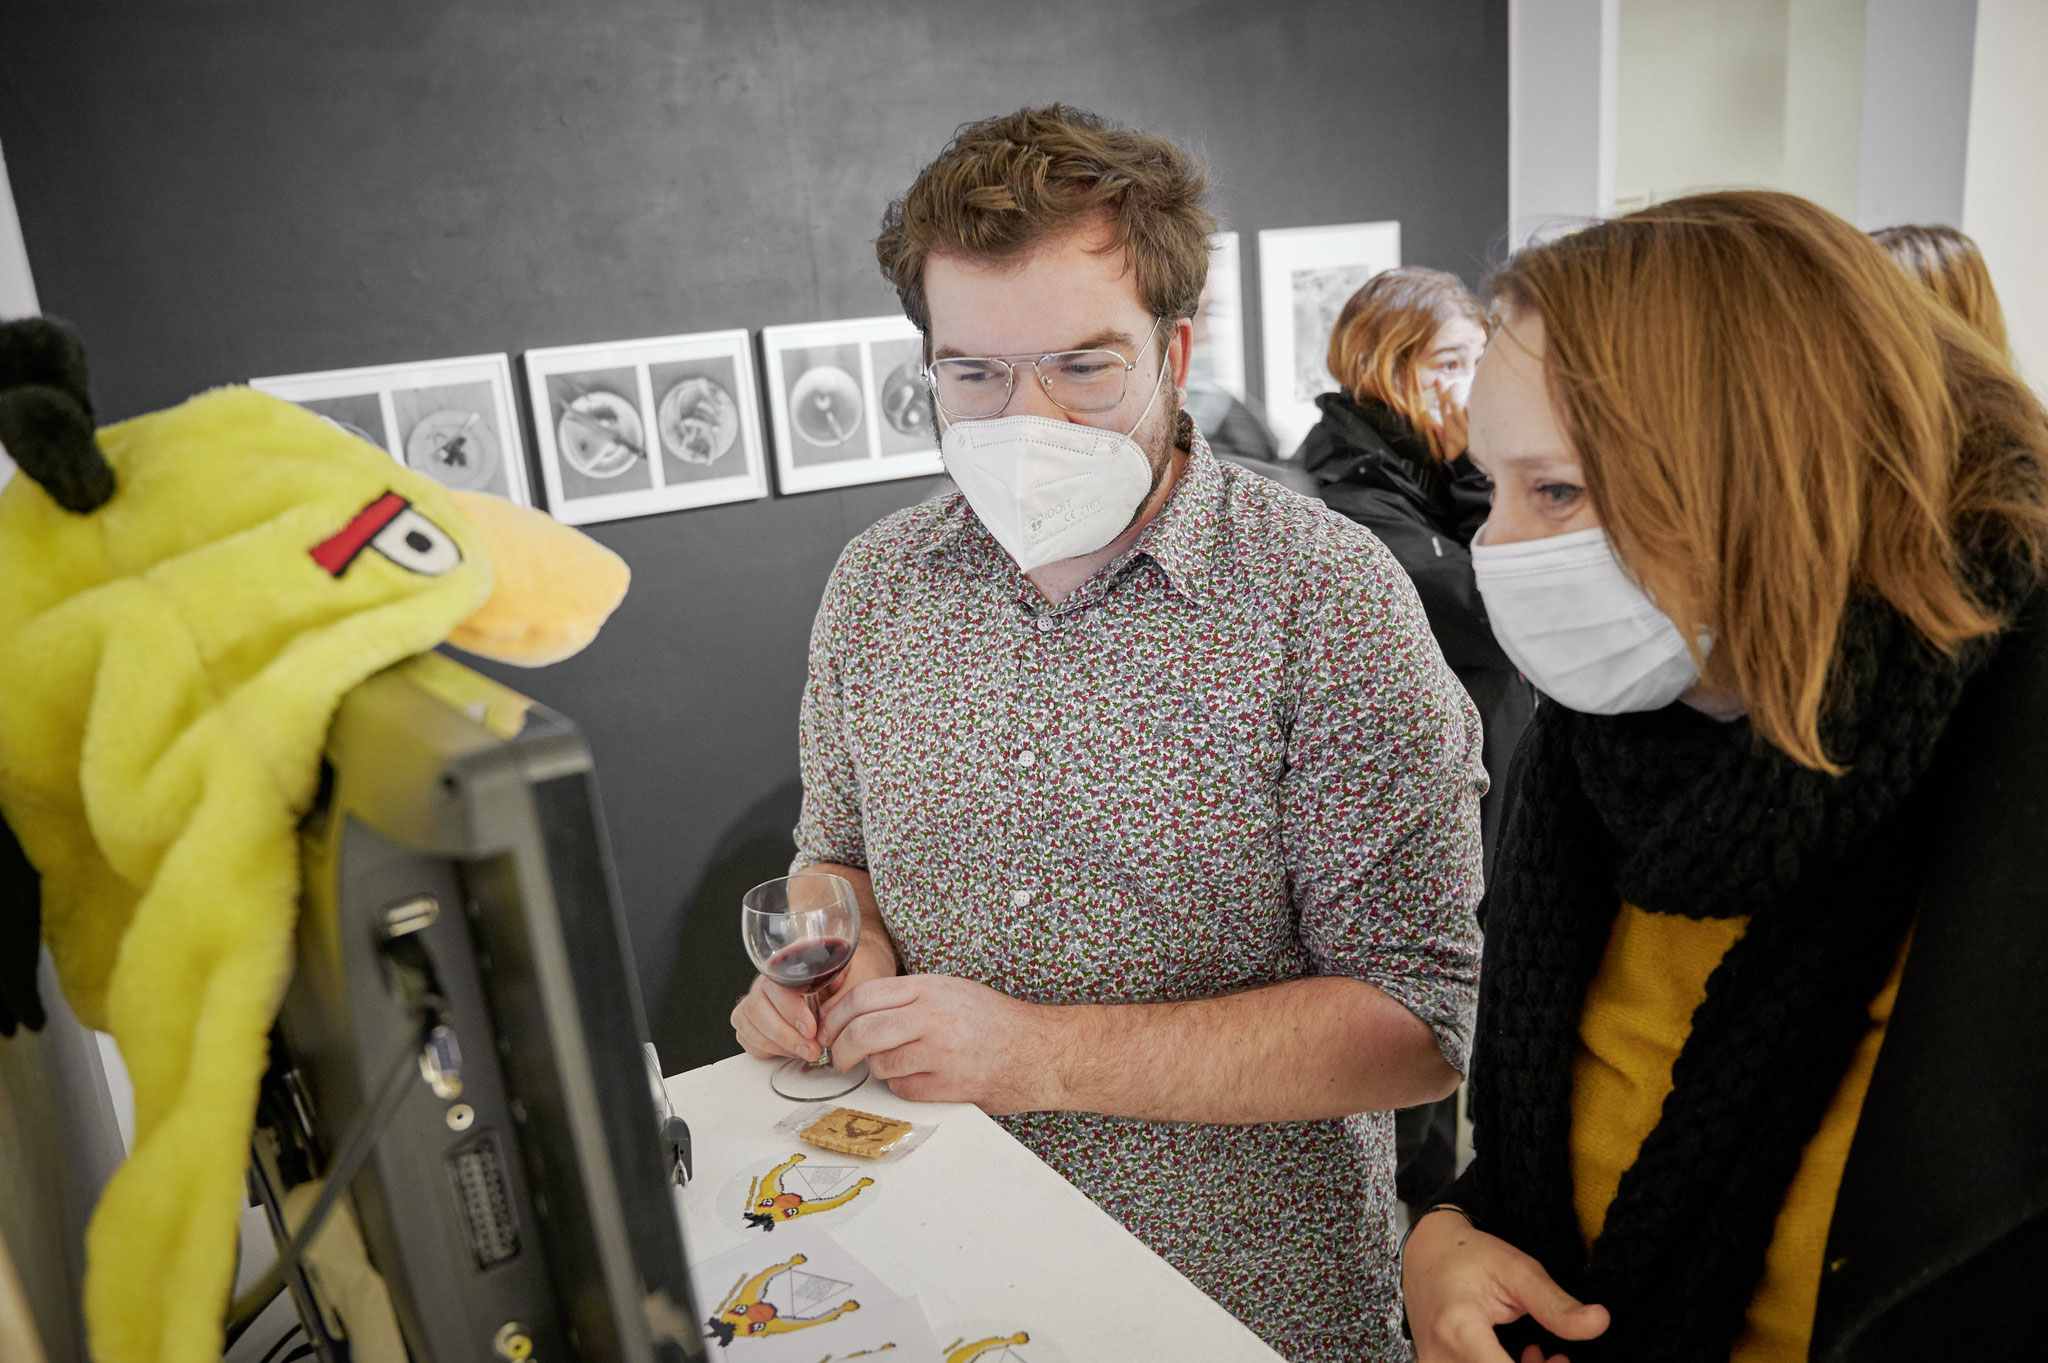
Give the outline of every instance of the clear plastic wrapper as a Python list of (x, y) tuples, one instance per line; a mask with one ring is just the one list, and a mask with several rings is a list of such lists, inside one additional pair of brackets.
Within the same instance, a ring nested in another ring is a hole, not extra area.
[(884, 1116), (824, 1101), (798, 1107), (772, 1128), (816, 1148), (884, 1163), (899, 1159), (922, 1144), (939, 1127), (937, 1122), (918, 1122)]

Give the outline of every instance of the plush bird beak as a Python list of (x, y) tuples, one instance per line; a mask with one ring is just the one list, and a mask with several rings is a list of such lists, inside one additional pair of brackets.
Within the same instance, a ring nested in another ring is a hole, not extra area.
[(481, 608), (454, 629), (447, 641), (460, 649), (494, 660), (524, 667), (542, 667), (573, 655), (588, 645), (625, 595), (631, 577), (628, 567), (615, 552), (544, 514), (483, 493), (452, 492), (460, 512), (484, 544), (492, 565), (493, 587)]

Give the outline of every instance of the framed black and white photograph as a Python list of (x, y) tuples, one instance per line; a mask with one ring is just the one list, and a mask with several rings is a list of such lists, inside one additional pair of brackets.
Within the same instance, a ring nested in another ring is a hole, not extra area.
[(775, 440), (778, 487), (783, 493), (793, 493), (944, 472), (933, 427), (933, 414), (923, 375), (923, 339), (907, 318), (898, 316), (769, 327), (762, 331), (767, 392)]
[(539, 460), (551, 512), (564, 523), (580, 524), (759, 498), (768, 492), (758, 395), (748, 331), (737, 329), (688, 335), (537, 349), (522, 357), (535, 419)]
[(1319, 418), (1314, 398), (1339, 386), (1326, 367), (1327, 348), (1334, 323), (1344, 303), (1375, 274), (1401, 264), (1399, 222), (1382, 222), (1260, 231), (1258, 239), (1266, 414), (1282, 449), (1293, 449)]
[(1203, 340), (1196, 346), (1193, 361), (1195, 377), (1207, 379), (1241, 400), (1246, 396), (1245, 381), (1241, 262), (1239, 236), (1235, 230), (1211, 234), (1211, 251), (1203, 314)]
[(250, 379), (250, 387), (291, 401), (329, 419), (447, 487), (494, 494), (528, 507), (533, 504), (508, 357), (495, 354)]

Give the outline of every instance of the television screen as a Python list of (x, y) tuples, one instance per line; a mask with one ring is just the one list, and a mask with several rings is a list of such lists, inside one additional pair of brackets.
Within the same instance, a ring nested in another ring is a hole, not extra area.
[(290, 1226), (356, 1128), (372, 1126), (376, 1138), (348, 1189), (365, 1256), (389, 1298), (389, 1310), (323, 1290), (321, 1271), (286, 1275), (310, 1334), (330, 1357), (345, 1308), (394, 1322), (412, 1362), (675, 1363), (704, 1357), (672, 1193), (676, 1153), (662, 1131), (643, 1050), (648, 1035), (609, 857), (588, 748), (566, 719), (444, 656), (429, 653), (381, 673), (347, 695), (330, 730), (321, 794), (303, 829), (305, 875), (295, 974), (282, 1009), (259, 1118), (254, 1180), (277, 1226)]

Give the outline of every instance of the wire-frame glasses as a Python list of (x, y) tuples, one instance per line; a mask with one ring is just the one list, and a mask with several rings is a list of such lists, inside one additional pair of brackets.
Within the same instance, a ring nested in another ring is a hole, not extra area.
[(1099, 348), (1048, 353), (1039, 356), (959, 357), (936, 360), (925, 368), (925, 377), (943, 414), (955, 420), (985, 419), (1001, 414), (1013, 395), (1017, 368), (1030, 365), (1049, 399), (1064, 410), (1083, 413), (1110, 410), (1123, 402), (1130, 376), (1157, 335), (1162, 318), (1157, 318), (1137, 356), (1127, 359), (1117, 351)]

